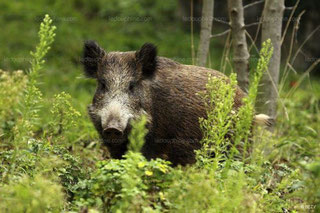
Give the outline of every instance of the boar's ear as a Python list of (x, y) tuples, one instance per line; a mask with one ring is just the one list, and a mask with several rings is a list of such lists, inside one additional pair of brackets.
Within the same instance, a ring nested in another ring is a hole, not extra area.
[(139, 66), (141, 66), (143, 76), (147, 77), (151, 77), (156, 69), (157, 63), (156, 59), (157, 55), (157, 47), (150, 43), (145, 43), (141, 48), (141, 49), (136, 52), (136, 58)]
[(84, 43), (84, 53), (82, 62), (84, 66), (85, 75), (88, 77), (92, 78), (96, 78), (97, 76), (98, 63), (99, 63), (101, 59), (106, 53), (96, 42), (92, 41), (89, 40)]

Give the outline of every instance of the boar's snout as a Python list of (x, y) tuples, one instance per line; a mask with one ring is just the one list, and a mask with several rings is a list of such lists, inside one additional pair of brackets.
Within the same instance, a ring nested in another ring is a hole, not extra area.
[(102, 110), (100, 112), (101, 124), (102, 130), (102, 134), (105, 139), (124, 139), (127, 135), (130, 127), (129, 126), (130, 120), (132, 116), (132, 115), (127, 107), (123, 107), (123, 104), (116, 102), (118, 101), (113, 101)]
[(119, 138), (123, 137), (124, 129), (125, 128), (122, 128), (118, 125), (110, 125), (108, 126), (103, 129), (103, 133), (106, 137), (111, 138)]

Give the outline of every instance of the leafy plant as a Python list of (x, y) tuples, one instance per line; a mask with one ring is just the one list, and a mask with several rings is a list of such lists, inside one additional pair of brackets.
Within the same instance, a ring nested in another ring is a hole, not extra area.
[(27, 84), (27, 77), (22, 71), (18, 71), (10, 73), (0, 70), (0, 88), (11, 88), (9, 89), (1, 89), (0, 92), (0, 120), (5, 122), (0, 123), (1, 127), (0, 132), (0, 137), (4, 136), (7, 138), (11, 136), (11, 130), (14, 125), (16, 117), (19, 114), (17, 109), (22, 98)]
[[(42, 94), (37, 86), (37, 76), (44, 63), (43, 58), (49, 49), (54, 37), (54, 32), (55, 27), (50, 26), (52, 22), (49, 16), (45, 16), (39, 32), (40, 42), (35, 52), (30, 54), (33, 56), (31, 68), (27, 75), (23, 75), (22, 72), (15, 72), (12, 74), (2, 73), (0, 83), (5, 86), (10, 86), (8, 92), (2, 92), (0, 97), (2, 101), (7, 101), (8, 105), (3, 104), (4, 113), (1, 116), (13, 115), (18, 118), (14, 125), (14, 129), (15, 133), (14, 138), (6, 138), (8, 146), (0, 148), (0, 156), (1, 164), (0, 169), (1, 185), (0, 190), (3, 196), (1, 202), (5, 211), (12, 212), (17, 212), (24, 211), (28, 212), (49, 210), (55, 212), (59, 212), (62, 208), (64, 201), (63, 197), (62, 186), (69, 196), (68, 198), (72, 197), (72, 187), (81, 178), (85, 177), (83, 169), (78, 159), (69, 152), (66, 148), (58, 146), (52, 146), (49, 135), (36, 135), (37, 127), (39, 116), (38, 112), (42, 103)], [(79, 114), (70, 104), (70, 96), (64, 93), (56, 96), (52, 110), (58, 120), (54, 120), (51, 126), (59, 126), (65, 131), (70, 130)], [(16, 112), (6, 106), (14, 106), (20, 110)], [(14, 205), (15, 201), (19, 203), (17, 206)], [(46, 185), (52, 185), (52, 187), (46, 187)], [(9, 98), (9, 94), (14, 96)], [(63, 115), (58, 113), (63, 111)], [(68, 143), (65, 141), (64, 146)], [(59, 140), (58, 136), (55, 140)]]
[(134, 152), (139, 152), (141, 149), (144, 143), (144, 139), (148, 131), (147, 130), (145, 127), (147, 121), (146, 116), (141, 116), (140, 120), (134, 121), (132, 122), (132, 126), (134, 127), (131, 131), (129, 136), (129, 140), (130, 142), (128, 146), (128, 149)]
[(33, 178), (26, 176), (22, 178), (17, 182), (12, 182), (5, 186), (0, 188), (0, 207), (2, 212), (9, 212), (16, 213), (25, 212), (29, 213), (34, 212), (60, 212), (62, 208), (64, 200), (64, 196), (62, 192), (61, 186), (56, 183), (49, 180), (39, 175)]
[(273, 47), (269, 38), (267, 41), (263, 42), (262, 47), (260, 52), (260, 56), (258, 61), (257, 68), (255, 72), (252, 76), (252, 78), (250, 82), (249, 89), (247, 97), (243, 98), (243, 104), (238, 110), (235, 128), (235, 135), (234, 142), (235, 146), (239, 145), (242, 141), (243, 145), (243, 160), (245, 160), (246, 154), (248, 150), (248, 143), (250, 132), (252, 129), (252, 125), (254, 113), (254, 109), (258, 92), (258, 86), (264, 72), (267, 70), (269, 62), (273, 53)]
[(205, 105), (207, 118), (200, 118), (200, 127), (203, 133), (202, 146), (201, 150), (197, 151), (197, 157), (198, 163), (201, 162), (211, 167), (213, 162), (214, 163), (213, 167), (217, 168), (219, 161), (226, 160), (226, 152), (231, 143), (229, 134), (233, 126), (234, 102), (236, 84), (236, 75), (232, 74), (230, 77), (230, 82), (226, 83), (227, 79), (221, 80), (220, 78), (209, 76), (208, 81), (206, 85), (206, 92), (200, 94), (204, 101)]
[(73, 145), (72, 143), (76, 138), (73, 133), (78, 125), (80, 114), (71, 104), (71, 96), (63, 92), (57, 95), (56, 94), (52, 107), (51, 112), (53, 115), (53, 119), (51, 122), (51, 135), (54, 141), (51, 142), (57, 143), (62, 145), (66, 147), (69, 147)]
[(46, 54), (50, 48), (51, 43), (54, 41), (54, 32), (56, 28), (55, 26), (51, 26), (52, 21), (47, 14), (40, 25), (40, 29), (38, 34), (40, 40), (35, 52), (30, 53), (32, 57), (31, 64), (31, 68), (28, 73), (28, 80), (23, 99), (24, 101), (21, 107), (21, 116), (19, 120), (18, 120), (14, 129), (15, 133), (15, 142), (17, 143), (16, 148), (19, 144), (23, 146), (27, 141), (29, 139), (33, 137), (36, 125), (39, 117), (38, 112), (41, 106), (42, 98), (42, 92), (38, 89), (36, 80), (38, 76), (44, 62), (43, 58)]
[(146, 121), (145, 117), (143, 117), (138, 121), (134, 122), (132, 131), (130, 137), (130, 141), (132, 149), (125, 155), (123, 160), (111, 160), (98, 162), (96, 171), (93, 173), (88, 181), (80, 182), (77, 187), (80, 191), (77, 203), (80, 206), (85, 206), (94, 207), (105, 212), (128, 211), (136, 212), (149, 210), (153, 208), (157, 209), (161, 209), (164, 204), (163, 190), (168, 188), (172, 182), (171, 167), (169, 167), (169, 162), (159, 159), (148, 161), (143, 157), (141, 153), (136, 152), (143, 144), (146, 131), (144, 126)]
[[(240, 145), (243, 153), (243, 161), (246, 154), (248, 141), (252, 127), (254, 112), (254, 108), (258, 89), (258, 85), (264, 72), (267, 68), (269, 62), (273, 51), (271, 41), (269, 40), (263, 43), (257, 68), (250, 82), (248, 97), (243, 98), (243, 105), (238, 109), (234, 109), (234, 103), (235, 91), (237, 83), (236, 78), (236, 74), (231, 74), (229, 82), (225, 78), (222, 82), (220, 78), (209, 76), (206, 86), (206, 92), (200, 94), (204, 100), (206, 110), (207, 118), (200, 118), (200, 126), (204, 135), (202, 141), (202, 149), (197, 151), (198, 161), (204, 161), (205, 158), (210, 162), (215, 161), (214, 166), (216, 169), (218, 163), (223, 160), (227, 160), (228, 156), (226, 156), (230, 147), (232, 147), (232, 151), (230, 156), (231, 160), (238, 152)], [(209, 159), (213, 153), (215, 157), (213, 161)]]

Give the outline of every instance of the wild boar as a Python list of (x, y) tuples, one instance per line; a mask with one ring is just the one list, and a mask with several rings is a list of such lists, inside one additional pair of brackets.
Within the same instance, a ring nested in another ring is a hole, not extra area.
[[(145, 143), (141, 151), (147, 159), (159, 157), (171, 161), (173, 165), (183, 165), (195, 163), (195, 155), (194, 150), (200, 148), (202, 135), (199, 125), (199, 117), (206, 117), (204, 102), (196, 93), (205, 89), (209, 74), (216, 77), (227, 78), (222, 73), (208, 68), (181, 64), (167, 58), (157, 56), (157, 49), (153, 44), (145, 43), (139, 51), (119, 52), (107, 52), (95, 42), (87, 41), (84, 45), (83, 65), (86, 76), (97, 79), (97, 88), (92, 103), (88, 107), (89, 114), (94, 125), (108, 149), (112, 158), (120, 159), (127, 150), (128, 136), (131, 128), (130, 121), (146, 114), (148, 122), (147, 126), (148, 132)], [(244, 95), (240, 88), (237, 88), (234, 103), (235, 108), (241, 106)]]

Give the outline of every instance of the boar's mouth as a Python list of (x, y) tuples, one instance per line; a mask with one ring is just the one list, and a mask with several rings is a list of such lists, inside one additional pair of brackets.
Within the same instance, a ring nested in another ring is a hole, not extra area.
[(128, 123), (127, 127), (122, 131), (116, 127), (110, 127), (102, 131), (102, 136), (104, 143), (113, 144), (120, 144), (125, 142), (128, 140), (128, 136), (132, 128), (130, 124)]

